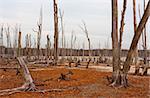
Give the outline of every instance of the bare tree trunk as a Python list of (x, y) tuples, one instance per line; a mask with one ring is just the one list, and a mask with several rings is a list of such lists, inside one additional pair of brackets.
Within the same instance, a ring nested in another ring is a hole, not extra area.
[(37, 33), (37, 54), (39, 60), (40, 52), (40, 47), (41, 43), (39, 42), (41, 42), (41, 38), (42, 28), (42, 22), (43, 18), (42, 7), (41, 7), (40, 11), (40, 15), (39, 22), (37, 24), (38, 30), (34, 30), (33, 28), (33, 31)]
[(119, 57), (118, 53), (119, 51), (118, 36), (118, 2), (117, 1), (119, 0), (112, 0), (112, 36), (111, 34), (112, 38), (112, 48), (113, 62), (113, 66), (112, 81), (112, 85), (116, 84), (120, 84), (120, 80), (119, 78), (120, 72), (120, 68), (121, 70), (119, 63)]
[(7, 54), (8, 55), (10, 56), (10, 52), (8, 48), (11, 48), (11, 44), (10, 33), (10, 27), (8, 26), (5, 31), (6, 31), (6, 35), (7, 43), (7, 52), (6, 50)]
[(62, 59), (64, 55), (64, 50), (63, 52), (64, 48), (64, 27), (63, 20), (64, 12), (62, 13), (60, 9), (59, 13), (60, 12), (61, 25), (62, 38), (62, 45), (61, 49), (62, 47), (61, 55), (62, 53)]
[(23, 71), (23, 75), (25, 80), (25, 84), (23, 86), (25, 91), (35, 91), (36, 90), (35, 85), (33, 82), (33, 80), (29, 71), (26, 64), (25, 65), (24, 58), (23, 57), (19, 57), (17, 58), (20, 66)]
[(49, 65), (49, 61), (50, 53), (50, 39), (48, 35), (47, 36), (47, 51), (46, 49), (47, 53), (46, 55), (47, 59), (47, 65)]
[[(137, 28), (136, 15), (136, 0), (133, 0), (133, 17), (134, 23), (133, 21), (134, 25), (134, 33), (135, 33)], [(137, 64), (138, 58), (138, 51), (137, 46), (134, 54), (135, 60), (135, 74), (139, 74), (139, 65)]]
[[(83, 59), (85, 58), (85, 50), (84, 52), (85, 45), (83, 41), (83, 48), (82, 53)], [(84, 61), (84, 60), (83, 60), (83, 61)]]
[(0, 40), (1, 52), (0, 50), (1, 54), (2, 58), (3, 57), (3, 53), (4, 55), (3, 50), (3, 36), (4, 28), (2, 23), (0, 34)]
[(32, 35), (28, 34), (26, 36), (26, 54), (28, 61), (30, 59), (31, 53), (31, 36)]
[(127, 82), (127, 81), (126, 77), (127, 79), (127, 74), (130, 68), (130, 65), (132, 61), (132, 58), (136, 48), (141, 35), (144, 28), (150, 15), (150, 0), (147, 5), (147, 7), (145, 11), (144, 10), (144, 14), (138, 26), (138, 28), (137, 28), (134, 36), (131, 44), (130, 49), (127, 56), (126, 60), (123, 67), (122, 76), (122, 83), (125, 87)]
[[(144, 34), (144, 46), (143, 44), (144, 48), (144, 63), (145, 67), (142, 73), (142, 75), (147, 75), (148, 68), (147, 67), (147, 36), (146, 31), (146, 27), (145, 25)], [(145, 8), (146, 4), (145, 6), (145, 0), (144, 1), (144, 10), (145, 12)]]
[(18, 57), (21, 56), (21, 31), (19, 29), (18, 41)]
[(118, 63), (120, 66), (121, 62), (121, 50), (122, 44), (122, 40), (124, 29), (124, 25), (125, 25), (124, 21), (126, 9), (127, 4), (127, 0), (124, 0), (123, 6), (123, 10), (121, 19), (121, 23), (120, 32), (119, 45), (119, 63)]
[(118, 62), (118, 57), (116, 56), (119, 56), (115, 54), (117, 54), (117, 49), (118, 51), (117, 46), (118, 48), (117, 44), (118, 46), (117, 42), (118, 36), (116, 32), (117, 32), (117, 13), (116, 15), (117, 11), (117, 0), (112, 0), (112, 8), (113, 6), (112, 14), (113, 20), (112, 18), (113, 22), (112, 29), (113, 30), (112, 34), (112, 38), (113, 54), (113, 73), (112, 82), (111, 86), (115, 86), (118, 85), (126, 87), (128, 86), (127, 79), (127, 74), (130, 68), (130, 65), (132, 61), (133, 55), (135, 52), (139, 39), (145, 26), (150, 14), (149, 12), (150, 10), (150, 4), (149, 6), (150, 1), (149, 1), (146, 9), (142, 18), (134, 35), (130, 48), (125, 62), (123, 66), (123, 69), (119, 68), (121, 67), (119, 66), (117, 60)]
[(85, 32), (87, 40), (88, 40), (88, 49), (89, 47), (88, 52), (89, 58), (86, 68), (88, 68), (91, 60), (91, 44), (90, 39), (88, 34), (88, 30), (85, 22), (83, 20), (83, 27), (79, 27), (84, 31), (82, 32)]
[(74, 35), (73, 37), (73, 32), (72, 30), (71, 37), (71, 43), (70, 56), (70, 61), (71, 63), (73, 58), (72, 57), (73, 53), (72, 55), (73, 49), (73, 41)]
[(56, 0), (53, 0), (54, 3), (53, 7), (54, 5), (54, 64), (56, 64), (57, 66), (58, 56), (58, 9), (57, 5)]

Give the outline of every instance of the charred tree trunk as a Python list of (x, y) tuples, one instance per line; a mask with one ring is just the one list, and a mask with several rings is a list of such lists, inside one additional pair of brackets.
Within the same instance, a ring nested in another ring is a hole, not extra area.
[(54, 8), (54, 64), (57, 65), (58, 57), (58, 9), (57, 5), (56, 0), (53, 0), (54, 6), (53, 4)]

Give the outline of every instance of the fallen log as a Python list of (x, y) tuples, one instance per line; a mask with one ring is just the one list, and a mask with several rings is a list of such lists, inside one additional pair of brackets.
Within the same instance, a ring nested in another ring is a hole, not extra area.
[(22, 70), (23, 70), (23, 74), (25, 79), (25, 85), (24, 83), (25, 91), (36, 91), (35, 84), (34, 85), (33, 80), (29, 71), (25, 62), (24, 61), (25, 58), (21, 57), (18, 57), (17, 59)]

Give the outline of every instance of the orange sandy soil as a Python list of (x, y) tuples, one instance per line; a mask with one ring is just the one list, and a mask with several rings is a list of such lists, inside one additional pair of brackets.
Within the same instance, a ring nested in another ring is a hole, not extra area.
[[(129, 82), (130, 86), (127, 88), (113, 88), (108, 86), (108, 82), (106, 78), (106, 76), (111, 76), (111, 73), (101, 72), (94, 69), (86, 69), (82, 68), (85, 70), (79, 69), (72, 69), (56, 68), (52, 67), (54, 68), (44, 68), (44, 70), (29, 69), (33, 77), (37, 89), (60, 89), (64, 88), (66, 89), (58, 92), (47, 92), (43, 93), (27, 92), (15, 93), (10, 95), (0, 96), (0, 98), (149, 98), (148, 94), (150, 90), (149, 84), (150, 82), (150, 78), (149, 76), (145, 76), (141, 77), (142, 76), (137, 76), (129, 75)], [(0, 90), (5, 89), (17, 87), (21, 86), (24, 82), (23, 83), (23, 78), (21, 74), (16, 76), (16, 70), (11, 69), (7, 69), (5, 73), (1, 68), (0, 70)], [(69, 78), (72, 78), (68, 81), (58, 81), (58, 77), (59, 77), (61, 73), (67, 73), (70, 69), (74, 74)], [(69, 88), (73, 87), (72, 88), (72, 89)]]

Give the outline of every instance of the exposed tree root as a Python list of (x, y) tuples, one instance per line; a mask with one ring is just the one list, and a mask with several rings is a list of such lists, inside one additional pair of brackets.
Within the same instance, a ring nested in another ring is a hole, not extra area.
[(128, 85), (127, 74), (122, 72), (123, 71), (116, 71), (111, 79), (109, 77), (107, 78), (110, 83), (109, 87), (110, 86), (111, 87), (118, 88), (122, 88), (122, 87), (126, 88), (130, 85)]
[(53, 92), (61, 92), (67, 90), (71, 90), (78, 89), (78, 87), (69, 87), (57, 89), (53, 89), (39, 90), (34, 88), (34, 91), (33, 88), (28, 88), (24, 86), (27, 84), (24, 85), (20, 87), (11, 89), (1, 90), (0, 92), (0, 96), (4, 96), (13, 94), (23, 92), (31, 92), (40, 93)]

